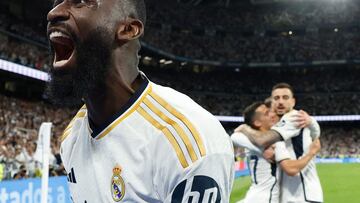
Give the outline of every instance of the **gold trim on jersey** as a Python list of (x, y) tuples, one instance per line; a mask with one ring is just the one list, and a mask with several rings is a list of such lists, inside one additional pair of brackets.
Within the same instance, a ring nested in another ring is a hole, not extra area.
[(146, 96), (151, 92), (152, 88), (150, 83), (149, 83), (147, 88), (144, 92), (142, 96), (136, 102), (133, 106), (126, 111), (126, 113), (125, 113), (118, 118), (110, 125), (101, 132), (96, 138), (98, 140), (104, 137), (111, 131), (126, 118), (130, 115), (135, 111), (136, 111)]
[(160, 118), (168, 124), (172, 126), (175, 130), (177, 134), (178, 134), (185, 145), (188, 152), (192, 161), (194, 162), (198, 160), (194, 149), (189, 139), (189, 138), (179, 124), (167, 116), (159, 109), (153, 104), (152, 105), (151, 101), (146, 98), (144, 100), (144, 104), (153, 112)]
[(155, 93), (154, 92), (150, 92), (150, 96), (164, 108), (182, 122), (189, 130), (192, 134), (194, 139), (195, 140), (200, 152), (200, 154), (202, 157), (206, 155), (206, 153), (204, 145), (199, 133), (193, 125), (184, 115), (179, 112), (173, 107), (163, 99)]
[(63, 133), (60, 139), (61, 139), (61, 142), (65, 140), (68, 135), (70, 134), (71, 130), (68, 131)]
[(76, 119), (85, 117), (86, 111), (86, 106), (84, 105), (77, 113), (65, 129), (60, 139), (61, 142), (65, 140), (65, 139), (70, 133), (74, 123)]
[(164, 126), (157, 121), (140, 106), (137, 110), (137, 112), (141, 115), (150, 123), (164, 134), (171, 144), (174, 149), (181, 164), (183, 168), (187, 168), (189, 165), (186, 160), (185, 156), (178, 142), (175, 138), (174, 136), (169, 129), (165, 126)]
[(71, 128), (72, 128), (74, 122), (76, 118), (81, 118), (85, 116), (86, 112), (87, 111), (79, 111), (76, 115), (72, 120), (64, 131), (65, 132)]

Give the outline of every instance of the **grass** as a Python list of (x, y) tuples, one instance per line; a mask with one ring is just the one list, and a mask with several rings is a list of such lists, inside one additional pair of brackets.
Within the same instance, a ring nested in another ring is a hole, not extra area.
[(232, 192), (230, 198), (230, 202), (233, 203), (238, 201), (244, 198), (245, 195), (251, 183), (251, 179), (250, 176), (246, 176), (248, 177), (243, 177), (236, 179), (235, 179)]
[[(360, 186), (360, 164), (317, 164), (318, 173), (323, 187), (325, 203), (360, 203), (360, 196), (359, 192)], [(245, 194), (249, 187), (251, 182), (250, 177), (243, 177), (235, 180), (230, 200), (230, 203), (234, 203), (244, 198)]]

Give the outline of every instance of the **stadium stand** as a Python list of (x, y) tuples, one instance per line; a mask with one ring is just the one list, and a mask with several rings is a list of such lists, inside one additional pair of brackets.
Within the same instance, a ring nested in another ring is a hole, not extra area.
[[(269, 6), (236, 5), (229, 7), (209, 5), (201, 6), (159, 3), (158, 1), (149, 1), (149, 19), (143, 41), (149, 45), (158, 49), (178, 56), (196, 59), (222, 61), (235, 61), (240, 63), (283, 62), (303, 62), (331, 60), (356, 60), (359, 54), (356, 44), (360, 39), (357, 33), (360, 28), (355, 20), (359, 14), (360, 5), (358, 1), (351, 0), (344, 3), (338, 2), (326, 3), (314, 1), (301, 2), (301, 9), (297, 9), (299, 3), (280, 3)], [(31, 28), (15, 18), (2, 14), (0, 18), (0, 28), (15, 35), (29, 39), (46, 47), (45, 29), (46, 25), (41, 24)], [(33, 67), (39, 67), (36, 62), (49, 65), (48, 60), (43, 57), (48, 55), (48, 51), (37, 48), (25, 46), (24, 50), (31, 50), (34, 56), (29, 56), (26, 63)], [(23, 63), (24, 59), (17, 59)], [(177, 10), (176, 14), (171, 12)]]
[[(359, 40), (357, 33), (359, 28), (355, 20), (358, 15), (359, 1), (334, 2), (314, 1), (309, 2), (283, 3), (261, 6), (253, 6), (246, 3), (227, 7), (213, 6), (170, 5), (165, 3), (150, 5), (149, 20), (149, 26), (144, 39), (149, 44), (176, 55), (200, 59), (211, 60), (247, 62), (288, 62), (351, 59), (356, 58), (358, 51), (351, 42)], [(178, 11), (173, 14), (173, 10)]]
[[(142, 64), (145, 73), (155, 82), (173, 87), (187, 94), (209, 111), (217, 115), (240, 116), (243, 108), (256, 100), (262, 100), (269, 96), (270, 89), (275, 83), (285, 81), (293, 85), (296, 91), (297, 108), (306, 110), (312, 115), (360, 114), (360, 106), (358, 102), (360, 95), (360, 86), (352, 83), (360, 78), (360, 67), (355, 61), (359, 55), (360, 50), (357, 45), (360, 39), (357, 33), (360, 29), (357, 22), (360, 12), (360, 2), (353, 0), (348, 0), (346, 4), (319, 4), (319, 2), (302, 2), (302, 10), (299, 10), (296, 3), (291, 5), (282, 3), (256, 6), (239, 2), (231, 2), (230, 6), (207, 4), (198, 6), (183, 4), (167, 4), (165, 0), (149, 1), (149, 22), (143, 42), (164, 52), (186, 58), (216, 61), (236, 61), (241, 63), (304, 62), (299, 67), (293, 68), (286, 67), (278, 68), (238, 68), (202, 66), (191, 65), (184, 67), (179, 63), (163, 68), (157, 63), (153, 65)], [(52, 175), (63, 175), (63, 170), (59, 156), (59, 138), (76, 110), (56, 107), (43, 101), (30, 101), (0, 94), (0, 162), (5, 172), (0, 180), (39, 176), (39, 169), (33, 157), (36, 148), (37, 132), (41, 123), (47, 121), (53, 122), (55, 126), (53, 129), (51, 169)], [(44, 34), (45, 27), (43, 23), (29, 25), (4, 9), (0, 15), (0, 58), (40, 70), (47, 71), (51, 64)], [(355, 123), (343, 126), (327, 124), (323, 126), (321, 157), (360, 157), (360, 131)], [(314, 67), (306, 66), (312, 61), (333, 61), (335, 60), (346, 60), (342, 65), (321, 65)], [(164, 57), (154, 54), (153, 57), (159, 60)], [(178, 11), (174, 15), (173, 10)], [(228, 127), (229, 132), (233, 129)]]
[(4, 173), (0, 180), (15, 178), (22, 178), (20, 174), (22, 170), (26, 170), (27, 177), (35, 177), (40, 175), (40, 169), (38, 164), (34, 158), (38, 136), (38, 130), (42, 122), (51, 121), (54, 126), (52, 134), (51, 145), (52, 154), (50, 162), (51, 171), (52, 175), (63, 175), (63, 170), (59, 154), (59, 140), (63, 130), (70, 121), (72, 116), (75, 112), (69, 109), (57, 108), (43, 102), (31, 102), (2, 95), (0, 95), (0, 162), (4, 167)]
[[(2, 179), (21, 178), (18, 173), (25, 168), (29, 177), (34, 177), (39, 176), (39, 169), (34, 158), (37, 140), (37, 130), (42, 122), (52, 121), (55, 126), (53, 129), (53, 138), (51, 144), (52, 154), (51, 161), (52, 175), (63, 175), (63, 170), (59, 156), (59, 139), (63, 130), (69, 122), (76, 111), (71, 109), (57, 108), (41, 101), (37, 102), (32, 102), (0, 95), (0, 147), (0, 162), (5, 168), (5, 172)], [(342, 158), (347, 157), (360, 158), (360, 151), (358, 147), (360, 143), (360, 130), (355, 127), (332, 127), (327, 126), (323, 131), (321, 140), (323, 147), (319, 157), (333, 157)]]

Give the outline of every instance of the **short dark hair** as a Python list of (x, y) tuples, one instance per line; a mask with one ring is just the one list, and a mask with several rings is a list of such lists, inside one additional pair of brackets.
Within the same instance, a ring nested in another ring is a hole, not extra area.
[(293, 96), (294, 96), (294, 91), (293, 87), (289, 84), (284, 82), (280, 83), (279, 83), (273, 86), (272, 88), (272, 92), (277, 89), (284, 89), (282, 88), (288, 89), (290, 90)]
[(262, 105), (264, 105), (264, 102), (258, 101), (253, 103), (247, 107), (245, 109), (243, 113), (244, 121), (244, 123), (255, 129), (257, 129), (257, 128), (254, 124), (254, 119), (256, 115), (256, 109)]
[(264, 104), (267, 108), (271, 108), (272, 102), (272, 101), (271, 97), (269, 97), (264, 100)]

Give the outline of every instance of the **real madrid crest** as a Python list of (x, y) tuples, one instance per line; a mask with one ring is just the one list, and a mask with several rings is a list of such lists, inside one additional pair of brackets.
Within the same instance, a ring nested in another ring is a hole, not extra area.
[(111, 181), (111, 192), (113, 200), (117, 202), (121, 201), (125, 195), (125, 186), (123, 178), (121, 176), (122, 169), (120, 165), (116, 165), (113, 170), (113, 175)]

